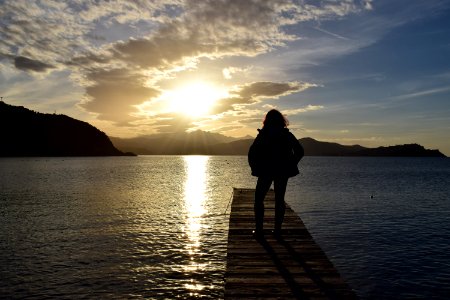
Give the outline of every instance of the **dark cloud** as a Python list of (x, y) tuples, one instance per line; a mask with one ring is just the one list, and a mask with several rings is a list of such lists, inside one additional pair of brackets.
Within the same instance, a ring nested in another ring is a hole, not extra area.
[(49, 69), (51, 69), (55, 68), (55, 67), (49, 64), (45, 63), (25, 57), (22, 56), (18, 56), (14, 58), (14, 64), (16, 68), (25, 71), (45, 72)]
[(229, 97), (227, 98), (221, 99), (215, 103), (215, 104), (211, 112), (213, 114), (218, 114), (223, 113), (227, 111), (234, 110), (233, 105), (236, 104), (240, 104), (244, 102), (245, 101), (243, 98), (239, 97)]
[(109, 63), (112, 59), (105, 54), (90, 54), (77, 56), (73, 58), (66, 62), (66, 65), (71, 66), (77, 66), (84, 67), (82, 66), (90, 67), (94, 66), (96, 64), (100, 64), (104, 65)]
[(241, 98), (245, 99), (249, 99), (249, 101), (255, 101), (261, 97), (267, 97), (272, 98), (281, 96), (295, 92), (301, 91), (307, 87), (303, 84), (296, 82), (283, 83), (271, 82), (255, 82), (250, 84), (244, 85), (237, 93)]
[(214, 109), (214, 113), (218, 114), (229, 110), (233, 110), (233, 105), (242, 104), (244, 105), (258, 102), (268, 98), (276, 99), (283, 96), (302, 91), (310, 87), (316, 86), (315, 84), (300, 82), (289, 82), (285, 83), (269, 82), (255, 82), (240, 86), (232, 92), (232, 97), (219, 100)]
[(180, 37), (169, 34), (163, 37), (155, 37), (152, 39), (131, 40), (127, 42), (122, 42), (115, 44), (112, 50), (116, 59), (119, 59), (127, 63), (131, 63), (142, 68), (149, 68), (166, 69), (173, 66), (173, 65), (181, 62), (184, 57), (194, 57), (199, 55), (201, 50), (194, 36), (188, 36)]
[(87, 79), (94, 82), (94, 84), (86, 88), (86, 93), (90, 100), (81, 104), (82, 107), (91, 112), (99, 113), (99, 119), (108, 120), (118, 122), (126, 122), (136, 119), (129, 114), (137, 111), (131, 106), (140, 104), (150, 99), (158, 96), (160, 92), (153, 88), (145, 86), (146, 77), (139, 74), (134, 74), (125, 69), (116, 69), (107, 71), (96, 71), (89, 74)]

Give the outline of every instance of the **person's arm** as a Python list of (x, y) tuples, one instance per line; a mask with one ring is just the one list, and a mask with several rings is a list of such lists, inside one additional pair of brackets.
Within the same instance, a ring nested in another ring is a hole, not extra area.
[(304, 150), (302, 146), (293, 134), (291, 134), (292, 146), (293, 153), (297, 163), (298, 164), (303, 157), (304, 155)]
[(248, 156), (248, 162), (253, 171), (257, 163), (258, 158), (257, 158), (259, 154), (257, 153), (259, 152), (258, 147), (260, 142), (258, 136), (257, 136), (252, 144), (249, 149)]

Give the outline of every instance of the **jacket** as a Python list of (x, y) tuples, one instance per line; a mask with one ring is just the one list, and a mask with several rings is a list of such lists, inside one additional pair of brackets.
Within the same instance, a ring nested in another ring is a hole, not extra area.
[(298, 165), (299, 162), (304, 155), (304, 151), (302, 146), (293, 134), (286, 128), (263, 128), (262, 130), (258, 129), (259, 133), (250, 148), (248, 154), (248, 160), (253, 176), (260, 177), (292, 177), (299, 174)]

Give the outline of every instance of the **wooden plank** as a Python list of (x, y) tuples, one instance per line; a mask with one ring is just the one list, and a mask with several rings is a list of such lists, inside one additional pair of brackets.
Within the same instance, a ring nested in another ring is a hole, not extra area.
[(286, 212), (283, 224), (281, 238), (275, 238), (272, 233), (274, 222), (274, 192), (270, 191), (265, 200), (264, 239), (255, 239), (252, 234), (254, 227), (254, 213), (253, 209), (254, 189), (234, 189), (230, 215), (227, 255), (227, 270), (225, 276), (225, 299), (357, 299), (356, 294), (342, 279), (337, 271), (321, 249), (314, 241), (298, 215), (286, 204)]

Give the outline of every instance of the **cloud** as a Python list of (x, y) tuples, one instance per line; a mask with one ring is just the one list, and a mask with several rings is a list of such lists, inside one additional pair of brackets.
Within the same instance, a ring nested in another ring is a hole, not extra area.
[(138, 73), (133, 73), (125, 69), (117, 69), (106, 71), (95, 71), (88, 74), (88, 80), (95, 83), (86, 88), (86, 94), (89, 99), (80, 105), (87, 110), (99, 114), (99, 119), (125, 123), (134, 119), (130, 114), (137, 110), (132, 106), (145, 102), (152, 98), (156, 97), (161, 93), (156, 89), (145, 85), (146, 77)]
[(337, 17), (362, 10), (362, 6), (355, 1), (345, 1), (345, 3), (336, 3), (332, 1), (325, 1), (323, 6), (306, 5), (284, 0), (272, 1), (248, 1), (232, 0), (224, 1), (206, 0), (204, 1), (186, 1), (178, 18), (170, 19), (162, 25), (151, 36), (125, 41), (121, 41), (113, 45), (110, 50), (114, 58), (144, 68), (168, 69), (177, 65), (204, 57), (215, 59), (226, 56), (255, 56), (259, 54), (268, 52), (300, 37), (287, 33), (283, 28), (283, 26), (309, 20)]
[(371, 0), (365, 0), (363, 4), (365, 9), (368, 10), (372, 10), (373, 8), (372, 2), (374, 1)]
[[(111, 113), (111, 105), (106, 105), (105, 88), (117, 89), (117, 84), (111, 85), (99, 81), (101, 77), (90, 75), (100, 73), (96, 69), (107, 68), (113, 65), (129, 70), (137, 70), (132, 73), (140, 72), (158, 76), (162, 73), (167, 76), (184, 68), (195, 66), (198, 60), (203, 57), (214, 59), (226, 56), (252, 56), (269, 51), (271, 47), (280, 45), (285, 41), (294, 38), (283, 33), (280, 29), (277, 16), (284, 10), (276, 1), (271, 2), (267, 1), (248, 2), (244, 1), (187, 1), (181, 17), (169, 20), (148, 37), (116, 42), (97, 56), (93, 52), (75, 58), (69, 64), (76, 65), (87, 72), (87, 77), (94, 81), (87, 88), (87, 93), (90, 97), (91, 101), (82, 106), (89, 111), (100, 113), (102, 118), (117, 118), (118, 114)], [(121, 103), (120, 108), (124, 109), (123, 104), (130, 102), (128, 94), (119, 93), (113, 95), (107, 95), (112, 106)], [(122, 90), (128, 90), (129, 88), (125, 78), (121, 82)], [(120, 101), (118, 97), (127, 97)]]
[(233, 111), (228, 111), (222, 114), (215, 116), (212, 118), (194, 122), (195, 129), (201, 129), (201, 130), (217, 132), (231, 136), (237, 137), (241, 137), (245, 135), (253, 135), (257, 132), (256, 129), (260, 126), (267, 111), (251, 108), (247, 108), (244, 110), (237, 109)]
[[(310, 19), (314, 19), (323, 16), (329, 18), (333, 15), (342, 15), (356, 9), (356, 4), (350, 7), (345, 6), (345, 13), (342, 6), (327, 2), (325, 9), (327, 13), (321, 13), (321, 7), (315, 6), (298, 5), (293, 2), (281, 0), (277, 1), (211, 1), (187, 1), (180, 5), (180, 14), (175, 18), (169, 19), (150, 35), (146, 37), (131, 39), (114, 43), (96, 58), (95, 53), (90, 53), (84, 57), (78, 57), (72, 62), (87, 67), (94, 63), (100, 68), (103, 61), (108, 65), (115, 64), (129, 69), (146, 71), (158, 77), (162, 73), (168, 76), (181, 70), (195, 67), (199, 60), (203, 58), (215, 59), (230, 56), (255, 56), (272, 50), (298, 38), (292, 34), (288, 34), (283, 30), (283, 26)], [(225, 111), (231, 108), (233, 104), (257, 102), (264, 97), (268, 98), (279, 97), (302, 90), (297, 84), (282, 84), (260, 82), (252, 85), (243, 87), (239, 93), (219, 104), (216, 111)], [(223, 74), (229, 78), (237, 69), (228, 68)], [(309, 14), (300, 14), (308, 10), (312, 12)]]
[(424, 90), (412, 93), (405, 94), (391, 97), (388, 99), (395, 100), (405, 100), (418, 97), (427, 96), (435, 94), (437, 94), (449, 91), (450, 90), (450, 86), (446, 86), (442, 87)]
[[(52, 1), (48, 0), (36, 1), (18, 1), (2, 1), (0, 13), (0, 53), (14, 57), (23, 56), (33, 60), (44, 61), (51, 65), (58, 65), (70, 60), (74, 57), (83, 55), (87, 53), (97, 53), (103, 46), (115, 41), (123, 39), (123, 36), (116, 36), (112, 41), (109, 34), (108, 39), (104, 38), (108, 30), (102, 30), (98, 28), (109, 28), (113, 31), (119, 27), (131, 27), (138, 23), (149, 28), (155, 27), (165, 17), (171, 14), (169, 6), (182, 3), (176, 0), (156, 1), (122, 1), (118, 0), (104, 1)], [(93, 41), (92, 36), (100, 37)]]
[(163, 114), (159, 114), (153, 118), (153, 127), (160, 133), (169, 133), (184, 132), (192, 126), (192, 119), (189, 118), (180, 114), (168, 113)]
[(27, 58), (22, 56), (17, 56), (19, 57), (15, 57), (14, 62), (15, 67), (20, 70), (29, 71), (29, 70), (37, 72), (44, 72), (48, 70), (48, 69), (52, 69), (55, 67), (54, 66), (35, 60)]
[[(50, 65), (54, 65), (65, 56), (71, 56), (75, 46), (84, 44), (81, 37), (86, 30), (87, 26), (75, 21), (75, 15), (65, 12), (66, 5), (62, 2), (58, 3), (43, 0), (40, 4), (34, 1), (6, 1), (2, 2), (0, 16), (0, 52), (15, 57), (25, 57), (33, 61), (44, 61)], [(15, 65), (22, 66), (23, 64), (15, 62)]]
[(222, 74), (225, 79), (232, 79), (233, 75), (233, 74), (241, 72), (245, 72), (249, 70), (251, 68), (244, 68), (232, 67), (222, 68)]
[[(165, 78), (176, 78), (176, 73), (189, 68), (196, 68), (201, 60), (215, 60), (230, 57), (253, 57), (276, 50), (299, 38), (285, 27), (305, 21), (337, 18), (369, 8), (370, 1), (321, 1), (317, 6), (296, 1), (280, 0), (267, 1), (215, 0), (196, 1), (192, 0), (128, 1), (43, 1), (3, 1), (0, 15), (0, 53), (16, 58), (14, 64), (17, 69), (42, 72), (68, 68), (72, 73), (72, 78), (86, 90), (86, 97), (80, 105), (86, 111), (98, 114), (99, 119), (125, 124), (140, 117), (131, 115), (135, 110), (134, 106), (145, 102), (159, 95), (158, 81)], [(249, 104), (268, 99), (274, 99), (306, 89), (315, 85), (300, 82), (278, 83), (261, 81), (249, 84), (241, 84), (231, 97), (217, 103), (216, 112), (223, 112), (234, 109), (235, 105)], [(237, 70), (228, 69), (227, 77)], [(166, 123), (173, 119), (160, 119)]]
[(232, 78), (232, 74), (233, 72), (228, 68), (224, 68), (222, 71), (223, 77), (226, 79), (230, 79)]
[(265, 81), (263, 82), (255, 82), (239, 86), (229, 93), (233, 96), (228, 98), (219, 100), (214, 109), (214, 113), (218, 114), (230, 110), (234, 110), (234, 105), (247, 105), (262, 101), (265, 99), (275, 99), (305, 90), (311, 87), (315, 87), (318, 85), (304, 82), (291, 82), (281, 83)]
[(290, 116), (293, 115), (310, 111), (314, 111), (319, 110), (324, 108), (324, 106), (320, 105), (307, 105), (306, 107), (296, 108), (298, 109), (293, 109), (283, 110), (283, 113)]
[(264, 118), (262, 117), (254, 117), (252, 118), (248, 118), (240, 120), (239, 123), (246, 124), (246, 123), (249, 124), (257, 123), (262, 124)]
[(282, 83), (272, 82), (253, 82), (255, 83), (248, 84), (241, 87), (237, 94), (244, 99), (249, 99), (250, 102), (255, 101), (262, 98), (277, 98), (296, 92), (302, 91), (310, 87), (317, 86), (314, 84), (309, 83), (293, 82)]
[(349, 38), (343, 36), (329, 31), (324, 29), (317, 26), (313, 28), (321, 32), (334, 37), (338, 39), (345, 40), (349, 40)]
[(166, 70), (177, 66), (185, 64), (187, 59), (195, 60), (197, 57), (201, 56), (202, 46), (195, 35), (179, 36), (174, 36), (171, 32), (166, 35), (149, 39), (130, 40), (126, 42), (120, 42), (114, 45), (112, 49), (113, 57), (118, 60), (122, 61), (133, 66), (137, 66), (141, 68), (154, 68), (162, 70)]
[[(7, 1), (2, 3), (0, 41), (0, 52), (18, 56), (25, 56), (33, 60), (46, 61), (52, 65), (63, 62), (80, 55), (86, 55), (97, 61), (93, 57), (103, 45), (110, 49), (112, 57), (142, 66), (161, 67), (201, 57), (215, 58), (230, 55), (240, 55), (253, 56), (271, 50), (299, 37), (285, 32), (283, 26), (309, 20), (337, 17), (362, 10), (371, 1), (366, 1), (362, 4), (355, 0), (338, 3), (331, 1), (323, 1), (321, 5), (313, 5), (284, 0), (270, 1), (242, 1), (238, 0), (218, 1), (213, 0), (197, 1), (164, 0), (156, 1), (80, 1), (58, 2), (44, 0), (39, 2), (17, 1)], [(132, 38), (127, 40), (117, 35), (108, 34), (117, 28), (127, 31)]]
[(280, 5), (285, 1), (237, 1), (187, 1), (183, 11), (182, 17), (170, 20), (164, 24), (156, 31), (148, 37), (119, 42), (111, 46), (110, 51), (113, 58), (142, 68), (153, 68), (166, 70), (205, 57), (214, 59), (226, 56), (252, 56), (269, 51), (274, 47), (283, 45), (287, 41), (294, 40), (295, 36), (284, 33), (281, 29), (280, 22), (283, 18), (281, 13), (291, 8), (286, 5)]

